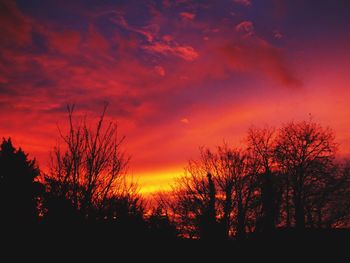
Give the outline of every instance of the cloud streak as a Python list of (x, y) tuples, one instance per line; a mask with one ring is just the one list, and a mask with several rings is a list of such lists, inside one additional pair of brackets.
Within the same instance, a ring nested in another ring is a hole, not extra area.
[(302, 86), (302, 82), (294, 73), (290, 68), (282, 50), (279, 49), (273, 46), (266, 41), (259, 38), (254, 38), (247, 41), (241, 41), (229, 43), (222, 47), (222, 51), (224, 55), (228, 60), (228, 66), (233, 70), (247, 71), (260, 72), (286, 86), (297, 87)]

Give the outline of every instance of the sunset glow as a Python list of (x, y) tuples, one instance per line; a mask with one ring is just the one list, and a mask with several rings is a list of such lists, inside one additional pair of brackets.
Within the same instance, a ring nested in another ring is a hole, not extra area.
[(160, 190), (169, 191), (174, 178), (182, 175), (188, 160), (196, 158), (200, 146), (214, 147), (224, 141), (239, 146), (251, 125), (261, 126), (265, 125), (276, 126), (291, 120), (305, 120), (312, 116), (316, 121), (334, 129), (339, 146), (339, 156), (350, 155), (350, 1), (247, 0), (197, 1), (193, 0), (113, 1), (50, 1), (0, 0), (0, 137), (9, 137), (39, 162), (40, 167), (45, 173), (49, 166), (49, 153), (59, 140), (58, 126), (64, 129), (67, 123), (66, 105), (75, 103), (77, 116), (88, 116), (91, 121), (97, 120), (105, 102), (109, 103), (107, 118), (118, 122), (118, 133), (125, 136), (124, 150), (131, 155), (128, 172), (140, 185), (141, 192), (147, 194)]

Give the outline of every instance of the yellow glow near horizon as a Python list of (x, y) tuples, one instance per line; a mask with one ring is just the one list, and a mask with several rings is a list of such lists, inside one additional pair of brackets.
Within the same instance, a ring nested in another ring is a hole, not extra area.
[(144, 195), (148, 195), (153, 193), (163, 191), (161, 192), (171, 191), (171, 186), (175, 183), (175, 179), (178, 178), (184, 174), (183, 168), (172, 168), (174, 169), (159, 170), (143, 172), (136, 173), (132, 176), (133, 180), (137, 182), (140, 188), (139, 193)]

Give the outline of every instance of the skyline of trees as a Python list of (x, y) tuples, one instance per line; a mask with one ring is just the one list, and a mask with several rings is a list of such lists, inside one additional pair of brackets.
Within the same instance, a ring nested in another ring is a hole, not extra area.
[(213, 150), (201, 146), (199, 159), (189, 160), (184, 175), (175, 181), (170, 192), (155, 194), (152, 199), (143, 197), (139, 192), (139, 186), (134, 182), (126, 180), (130, 157), (120, 148), (125, 138), (118, 135), (116, 123), (106, 121), (107, 103), (94, 127), (84, 118), (77, 118), (74, 114), (74, 106), (67, 106), (68, 120), (68, 129), (65, 133), (58, 129), (61, 143), (54, 147), (51, 157), (51, 168), (49, 174), (42, 174), (35, 160), (29, 160), (27, 154), (13, 146), (10, 139), (3, 139), (0, 149), (0, 197), (1, 223), (20, 222), (61, 226), (75, 226), (85, 224), (95, 224), (107, 226), (120, 235), (148, 238), (154, 237), (166, 239), (183, 238), (209, 240), (245, 240), (254, 234), (268, 236), (282, 229), (295, 229), (300, 232), (309, 229), (327, 229), (343, 227), (350, 227), (350, 162), (336, 160), (337, 145), (333, 131), (329, 128), (325, 128), (312, 120), (286, 123), (277, 129), (269, 127), (258, 128), (253, 126), (249, 129), (243, 144), (239, 147), (233, 147), (225, 142)]
[(332, 131), (328, 128), (324, 128), (311, 120), (299, 122), (290, 122), (285, 124), (278, 130), (267, 127), (259, 129), (253, 127), (249, 129), (246, 144), (241, 148), (232, 148), (226, 144), (219, 146), (213, 151), (206, 148), (200, 148), (200, 157), (196, 160), (190, 160), (187, 167), (185, 176), (178, 179), (171, 193), (171, 200), (161, 199), (168, 208), (182, 235), (188, 237), (203, 237), (203, 217), (207, 221), (206, 230), (222, 237), (229, 238), (244, 239), (246, 235), (255, 232), (266, 234), (272, 233), (276, 228), (294, 228), (301, 231), (307, 228), (330, 228), (340, 226), (349, 226), (350, 218), (350, 191), (349, 162), (341, 163), (336, 161), (336, 155), (337, 145)]

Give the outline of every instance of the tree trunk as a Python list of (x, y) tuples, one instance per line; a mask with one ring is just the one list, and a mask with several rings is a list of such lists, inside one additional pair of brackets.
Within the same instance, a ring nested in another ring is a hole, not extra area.
[(230, 223), (230, 217), (232, 206), (232, 198), (231, 194), (232, 190), (230, 189), (226, 191), (225, 195), (226, 195), (225, 199), (224, 210), (223, 224), (224, 230), (224, 237), (226, 240), (229, 239)]
[(263, 179), (261, 193), (262, 191), (262, 202), (263, 218), (263, 222), (262, 231), (265, 232), (270, 232), (274, 230), (275, 226), (275, 210), (274, 189), (272, 181), (271, 174), (269, 171), (265, 171), (267, 172), (263, 175), (262, 181)]
[(296, 228), (299, 229), (304, 229), (305, 227), (305, 213), (302, 201), (301, 200), (301, 194), (299, 193), (298, 192), (295, 198), (295, 216)]
[(240, 200), (238, 204), (237, 219), (237, 232), (236, 236), (238, 240), (243, 240), (245, 237), (245, 216), (242, 203)]
[[(289, 228), (291, 227), (290, 212), (290, 208), (289, 191), (289, 180), (287, 177), (286, 186), (286, 227)], [(287, 176), (288, 178), (288, 175)]]

